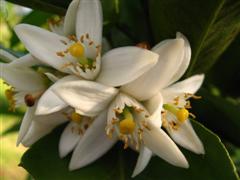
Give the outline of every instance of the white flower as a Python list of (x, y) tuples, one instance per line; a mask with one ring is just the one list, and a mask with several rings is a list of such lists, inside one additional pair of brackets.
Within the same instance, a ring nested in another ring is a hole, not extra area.
[[(73, 83), (69, 81), (68, 93), (65, 93), (61, 98), (71, 106), (75, 107), (73, 96), (70, 96), (71, 91), (79, 91), (79, 93), (85, 96), (86, 88), (84, 87), (92, 87), (91, 93), (88, 95), (96, 94), (95, 99), (91, 98), (83, 98), (77, 103), (82, 106), (76, 106), (76, 111), (86, 116), (95, 116), (106, 107), (108, 103), (118, 91), (112, 87), (120, 86), (129, 82), (135, 79), (151, 68), (157, 61), (158, 55), (152, 52), (135, 47), (126, 47), (113, 50), (105, 54), (101, 59), (102, 23), (102, 18), (101, 5), (99, 0), (83, 1), (73, 0), (69, 7), (65, 18), (63, 27), (65, 35), (69, 35), (68, 38), (30, 25), (23, 24), (15, 26), (15, 30), (21, 40), (32, 55), (47, 64), (64, 73), (70, 74), (77, 77), (82, 82), (78, 84), (78, 87), (73, 87)], [(52, 101), (48, 103), (47, 99), (51, 99), (50, 95), (54, 92), (46, 92), (39, 101), (36, 113), (39, 114), (47, 114), (55, 112), (68, 105), (66, 104)], [(130, 59), (138, 59), (139, 63), (137, 65)], [(101, 106), (100, 101), (104, 103)], [(94, 82), (88, 80), (96, 80)], [(95, 109), (92, 111), (88, 111), (91, 109)]]
[[(102, 114), (97, 117), (79, 142), (75, 149), (69, 166), (70, 170), (78, 169), (87, 165), (94, 161), (105, 153), (119, 139), (123, 141), (125, 147), (129, 146), (139, 151), (139, 156), (133, 175), (134, 177), (141, 172), (147, 165), (152, 155), (152, 152), (172, 164), (178, 166), (188, 168), (188, 163), (184, 156), (175, 144), (161, 128), (162, 122), (162, 112), (167, 111), (162, 107), (165, 102), (166, 96), (162, 97), (160, 91), (161, 91), (170, 84), (170, 81), (174, 82), (180, 78), (187, 68), (190, 60), (190, 47), (186, 39), (181, 36), (173, 40), (168, 40), (156, 46), (153, 50), (159, 54), (159, 59), (157, 64), (147, 72), (136, 79), (125, 85), (121, 86), (120, 91), (115, 99), (108, 108), (108, 111), (103, 111)], [(60, 97), (65, 95), (66, 91), (61, 93), (61, 88), (55, 90)], [(75, 101), (77, 102), (81, 98), (78, 98), (78, 91), (74, 92)], [(78, 103), (71, 105), (75, 108), (79, 106)], [(137, 58), (131, 61), (135, 61), (136, 67), (138, 63)], [(144, 100), (144, 106), (138, 102)], [(200, 78), (200, 84), (195, 88), (199, 88), (202, 81)], [(111, 136), (110, 141), (106, 136)], [(104, 121), (107, 117), (107, 121), (105, 124)], [(104, 130), (106, 130), (107, 135), (105, 134)], [(165, 82), (165, 86), (161, 84)], [(186, 92), (190, 91), (186, 88)], [(104, 63), (104, 58), (101, 63)], [(75, 85), (77, 88), (77, 81)]]
[[(51, 115), (43, 116), (36, 116), (35, 111), (37, 102), (42, 93), (48, 88), (47, 79), (44, 75), (38, 72), (32, 70), (30, 67), (34, 65), (38, 65), (40, 63), (29, 54), (24, 56), (20, 58), (17, 58), (5, 51), (1, 49), (0, 57), (6, 60), (11, 63), (0, 63), (0, 78), (4, 79), (12, 88), (6, 90), (5, 93), (10, 105), (9, 109), (14, 111), (16, 107), (24, 104), (28, 107), (23, 119), (20, 129), (17, 144), (21, 143), (25, 145), (25, 146), (29, 146), (45, 135), (49, 133), (53, 128), (67, 120), (61, 113), (56, 113)], [(45, 122), (49, 122), (46, 126)], [(59, 99), (56, 95), (55, 98)]]
[[(154, 95), (159, 98), (156, 94), (160, 93), (163, 97), (163, 117), (163, 126), (174, 140), (176, 142), (180, 145), (198, 154), (204, 154), (204, 149), (202, 143), (197, 136), (192, 127), (188, 118), (188, 114), (193, 115), (186, 110), (191, 107), (190, 106), (189, 98), (200, 98), (194, 95), (201, 85), (204, 79), (204, 75), (196, 75), (189, 78), (183, 81), (176, 83), (175, 82), (180, 79), (187, 69), (190, 62), (191, 54), (191, 50), (190, 45), (187, 39), (181, 33), (177, 33), (177, 39), (173, 40), (166, 40), (155, 46), (152, 50), (153, 51), (159, 54), (160, 59), (156, 66), (135, 81), (128, 84), (122, 87), (123, 91), (141, 100), (145, 100), (150, 97), (153, 99), (150, 101), (156, 101), (153, 96)], [(177, 45), (185, 48), (179, 48), (179, 52), (176, 51), (175, 58), (170, 58), (174, 55), (167, 52), (170, 46), (175, 43)]]

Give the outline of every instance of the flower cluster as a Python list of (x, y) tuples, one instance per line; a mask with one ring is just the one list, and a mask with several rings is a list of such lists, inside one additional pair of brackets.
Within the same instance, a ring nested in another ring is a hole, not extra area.
[(81, 168), (95, 161), (104, 154), (120, 139), (123, 143), (123, 148), (131, 148), (140, 153), (133, 173), (133, 177), (139, 174), (147, 165), (153, 154), (176, 166), (188, 168), (189, 164), (175, 142), (181, 146), (198, 154), (204, 154), (204, 146), (193, 129), (189, 120), (189, 116), (195, 116), (188, 111), (191, 107), (189, 98), (197, 99), (201, 98), (193, 94), (200, 88), (205, 75), (195, 75), (185, 80), (177, 82), (185, 72), (190, 62), (191, 54), (190, 44), (184, 35), (177, 33), (176, 38), (166, 40), (149, 49), (133, 46), (116, 48), (103, 53), (106, 49), (102, 40), (102, 13), (100, 0), (83, 1), (73, 0), (69, 6), (65, 18), (58, 21), (48, 21), (51, 32), (31, 25), (20, 24), (15, 27), (15, 32), (30, 53), (18, 59), (4, 52), (0, 52), (10, 63), (0, 63), (1, 77), (12, 87), (6, 91), (6, 96), (9, 101), (11, 110), (22, 104), (26, 105), (27, 109), (20, 128), (17, 144), (21, 143), (25, 146), (30, 146), (51, 131), (60, 124), (68, 122), (60, 138), (59, 147), (60, 157), (64, 157), (73, 151), (69, 167), (70, 170)]

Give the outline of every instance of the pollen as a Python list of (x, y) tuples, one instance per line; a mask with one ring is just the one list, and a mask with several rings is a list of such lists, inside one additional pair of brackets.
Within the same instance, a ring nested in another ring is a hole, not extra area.
[(5, 95), (9, 103), (9, 111), (13, 111), (14, 113), (15, 109), (15, 104), (14, 93), (12, 89), (13, 88), (5, 90)]
[(13, 99), (13, 91), (11, 89), (7, 89), (6, 91), (5, 89), (5, 95), (8, 100)]
[(80, 123), (81, 121), (81, 115), (75, 112), (74, 111), (71, 115), (71, 120), (77, 123)]
[(78, 42), (77, 42), (73, 44), (68, 48), (69, 53), (74, 57), (79, 58), (84, 56), (84, 48), (82, 44)]
[(134, 121), (134, 120), (128, 118), (126, 119), (122, 119), (124, 120), (120, 121), (119, 125), (120, 133), (125, 134), (132, 134), (134, 131), (136, 125)]
[(189, 113), (187, 109), (183, 108), (181, 109), (179, 109), (176, 114), (177, 117), (180, 122), (183, 122), (188, 119), (189, 115)]

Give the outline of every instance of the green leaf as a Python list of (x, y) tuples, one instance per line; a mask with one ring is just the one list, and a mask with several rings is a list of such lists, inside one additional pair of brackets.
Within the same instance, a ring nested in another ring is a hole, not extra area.
[(240, 145), (240, 138), (239, 140), (240, 134), (240, 103), (234, 103), (234, 102), (224, 98), (220, 96), (215, 96), (205, 89), (202, 88), (199, 92), (199, 93), (203, 98), (203, 100), (195, 102), (193, 107), (195, 107), (192, 109), (198, 110), (196, 114), (198, 118), (199, 119), (205, 124), (212, 129), (216, 131), (224, 137), (230, 140), (234, 143), (238, 145)]
[(11, 133), (13, 133), (17, 132), (20, 128), (21, 123), (19, 119), (18, 122), (13, 124), (13, 125), (9, 127), (2, 132), (0, 133), (0, 137), (3, 136), (5, 136)]
[(34, 9), (40, 10), (42, 11), (54, 13), (62, 15), (64, 15), (66, 11), (66, 9), (65, 9), (71, 1), (71, 0), (37, 0), (7, 0), (13, 3), (28, 7)]
[[(98, 179), (111, 180), (109, 179), (124, 180), (131, 179), (130, 177), (136, 162), (137, 154), (131, 150), (123, 150), (122, 145), (116, 145), (113, 149), (100, 159), (94, 163), (82, 169), (70, 172), (67, 167), (69, 162), (70, 156), (67, 157), (62, 160), (58, 157), (58, 143), (62, 128), (55, 130), (55, 131), (32, 146), (22, 157), (20, 165), (26, 169), (36, 180), (48, 180), (56, 179), (61, 180)], [(218, 137), (197, 122), (193, 121), (193, 125), (197, 133), (202, 140), (204, 144), (206, 152), (206, 155), (197, 155), (185, 150), (182, 150), (188, 160), (190, 165), (190, 169), (184, 169), (175, 167), (165, 162), (156, 156), (152, 158), (147, 168), (138, 176), (134, 179), (142, 180), (165, 179), (177, 180), (194, 179), (194, 180), (211, 179), (236, 180), (237, 176), (235, 168), (225, 148)]]
[[(237, 87), (240, 83), (240, 73), (239, 69), (240, 65), (240, 53), (239, 49), (240, 45), (240, 33), (237, 38), (234, 41), (228, 48), (220, 58), (220, 59), (207, 75), (207, 78), (208, 84), (213, 84), (218, 87), (225, 96), (235, 96), (236, 98), (240, 96), (239, 92), (239, 88)], [(223, 74), (224, 75), (220, 77), (222, 78), (219, 78), (219, 74)]]
[[(35, 10), (31, 12), (22, 19), (20, 23), (24, 23), (33, 25), (40, 26), (46, 23), (48, 18), (49, 18), (53, 15), (52, 14), (36, 10)], [(14, 33), (12, 37), (11, 38), (11, 46), (12, 46), (16, 45), (19, 41), (19, 40), (16, 34)]]
[(214, 0), (210, 1), (206, 0), (197, 1), (187, 0), (150, 0), (149, 4), (152, 29), (156, 42), (167, 38), (174, 37), (176, 32), (181, 32), (186, 35), (190, 42), (193, 51), (191, 64), (188, 70), (187, 76), (197, 73), (205, 72), (211, 68), (211, 67), (230, 44), (239, 32), (240, 30), (240, 1), (230, 0)]

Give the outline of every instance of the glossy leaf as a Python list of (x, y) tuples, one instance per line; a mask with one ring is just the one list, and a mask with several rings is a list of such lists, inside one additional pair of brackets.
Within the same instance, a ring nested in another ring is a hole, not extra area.
[[(32, 24), (33, 25), (40, 26), (46, 23), (48, 18), (49, 18), (53, 15), (52, 14), (44, 12), (37, 10), (35, 10), (31, 12), (22, 19), (20, 23)], [(14, 33), (12, 37), (11, 38), (11, 46), (12, 46), (16, 45), (19, 41), (19, 40), (16, 34)]]
[(211, 128), (211, 129), (216, 131), (221, 135), (232, 142), (238, 145), (240, 145), (240, 130), (239, 132), (240, 126), (240, 104), (234, 103), (234, 102), (222, 97), (219, 95), (217, 96), (212, 94), (208, 91), (206, 89), (202, 89), (198, 92), (203, 98), (203, 100), (198, 101), (194, 103), (193, 109), (195, 109), (197, 117), (206, 125)]
[[(26, 152), (22, 158), (20, 165), (26, 169), (35, 179), (39, 180), (58, 179), (62, 180), (69, 179), (67, 180), (84, 179), (114, 179), (118, 180), (131, 179), (130, 177), (136, 161), (137, 155), (136, 153), (130, 150), (123, 150), (122, 145), (117, 145), (108, 153), (103, 157), (87, 167), (72, 172), (68, 171), (69, 156), (61, 160), (58, 155), (58, 143), (61, 132), (61, 128), (60, 128), (41, 140), (35, 144)], [(169, 179), (173, 180), (190, 179), (200, 180), (205, 179), (222, 179), (235, 180), (238, 178), (234, 167), (225, 148), (218, 137), (197, 122), (193, 122), (194, 127), (204, 144), (206, 152), (206, 155), (197, 155), (185, 150), (183, 151), (187, 158), (190, 164), (190, 168), (188, 169), (177, 168), (165, 162), (156, 156), (152, 158), (147, 168), (138, 176), (134, 179), (142, 180), (159, 179)]]
[(214, 0), (210, 1), (206, 0), (199, 1), (183, 0), (182, 1), (176, 0), (149, 0), (149, 9), (151, 20), (152, 29), (156, 42), (167, 38), (174, 37), (176, 32), (180, 32), (186, 35), (190, 42), (193, 52), (191, 64), (188, 70), (187, 76), (197, 73), (205, 72), (211, 68), (218, 58), (225, 50), (233, 40), (239, 32), (240, 28), (240, 1), (230, 0)]

